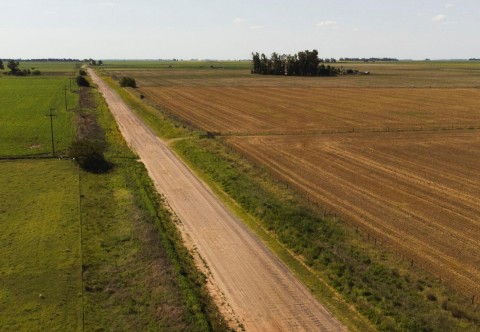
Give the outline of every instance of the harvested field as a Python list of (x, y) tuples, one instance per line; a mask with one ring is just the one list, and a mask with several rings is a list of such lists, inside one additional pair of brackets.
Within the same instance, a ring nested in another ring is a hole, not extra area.
[(480, 250), (480, 178), (478, 168), (480, 157), (480, 136), (477, 131), (466, 132), (377, 133), (307, 136), (231, 137), (228, 142), (250, 158), (266, 166), (282, 178), (291, 183), (332, 211), (340, 214), (370, 234), (417, 264), (431, 271), (466, 294), (478, 294), (480, 290), (480, 261), (478, 257)]
[(179, 88), (155, 87), (141, 89), (144, 93), (164, 108), (199, 128), (224, 134), (277, 134), (322, 133), (360, 131), (390, 131), (463, 128), (471, 127), (480, 128), (480, 110), (477, 103), (480, 98), (480, 89), (452, 89), (336, 88), (327, 89), (317, 88), (278, 88), (272, 87), (259, 89), (254, 87)]

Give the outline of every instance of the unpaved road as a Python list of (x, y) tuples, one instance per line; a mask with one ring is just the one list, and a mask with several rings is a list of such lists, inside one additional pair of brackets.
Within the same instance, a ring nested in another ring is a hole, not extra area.
[(133, 150), (138, 154), (145, 165), (159, 192), (163, 194), (181, 221), (199, 253), (206, 262), (218, 287), (224, 294), (227, 301), (247, 331), (341, 331), (345, 329), (311, 294), (275, 256), (248, 230), (244, 224), (231, 214), (213, 194), (207, 186), (194, 175), (144, 123), (140, 121), (116, 93), (111, 90), (90, 68), (89, 73), (106, 100), (126, 140)]

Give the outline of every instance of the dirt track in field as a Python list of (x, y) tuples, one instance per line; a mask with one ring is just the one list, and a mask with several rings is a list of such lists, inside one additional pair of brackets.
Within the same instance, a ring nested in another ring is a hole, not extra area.
[(323, 306), (317, 302), (311, 294), (275, 256), (237, 219), (232, 215), (212, 193), (168, 148), (165, 143), (158, 139), (146, 125), (141, 122), (125, 104), (93, 71), (89, 70), (90, 75), (107, 101), (128, 144), (140, 156), (157, 188), (164, 196), (181, 221), (199, 253), (207, 263), (214, 279), (247, 331), (335, 331), (344, 330), (343, 326), (327, 312)]

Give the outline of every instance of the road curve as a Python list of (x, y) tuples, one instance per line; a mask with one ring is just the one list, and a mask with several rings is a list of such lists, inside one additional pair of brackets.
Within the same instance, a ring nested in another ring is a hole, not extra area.
[(187, 167), (129, 108), (122, 100), (93, 70), (89, 69), (89, 74), (106, 100), (126, 141), (139, 156), (146, 167), (157, 189), (166, 199), (181, 221), (202, 258), (206, 261), (218, 288), (224, 293), (226, 300), (233, 309), (247, 331), (342, 331), (346, 330), (312, 295), (294, 276), (277, 257), (272, 254), (256, 236), (240, 221), (230, 213), (205, 184), (194, 175)]

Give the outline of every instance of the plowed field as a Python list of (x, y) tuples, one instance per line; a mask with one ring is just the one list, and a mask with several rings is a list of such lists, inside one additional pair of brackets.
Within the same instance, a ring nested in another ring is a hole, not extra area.
[(293, 184), (326, 207), (358, 225), (375, 237), (423, 267), (429, 270), (467, 294), (474, 294), (480, 291), (480, 179), (478, 164), (480, 157), (480, 135), (476, 132), (426, 132), (420, 133), (375, 133), (310, 136), (294, 136), (242, 137), (230, 138), (229, 142), (244, 154), (273, 170), (277, 175)]
[(196, 87), (147, 87), (142, 90), (158, 104), (196, 126), (206, 130), (220, 132), (227, 134), (281, 134), (365, 131), (414, 130), (462, 128), (473, 126), (480, 128), (479, 89), (408, 89), (386, 88), (291, 88), (219, 87), (200, 88)]

